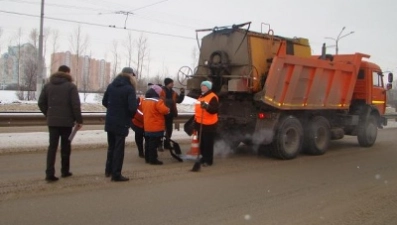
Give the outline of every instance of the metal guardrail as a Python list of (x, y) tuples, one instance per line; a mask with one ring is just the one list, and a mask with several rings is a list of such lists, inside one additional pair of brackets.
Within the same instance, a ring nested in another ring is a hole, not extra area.
[[(7, 113), (2, 112), (0, 115), (0, 127), (16, 127), (39, 126), (46, 126), (46, 120), (45, 116), (41, 113), (37, 112), (5, 112)], [(84, 125), (104, 125), (105, 121), (105, 112), (86, 112), (82, 113)], [(193, 113), (179, 113), (178, 117), (174, 119), (175, 128), (179, 130), (179, 124), (184, 123), (191, 117), (193, 116)]]
[(384, 117), (388, 119), (397, 119), (397, 114), (385, 114)]
[[(5, 113), (0, 113), (0, 127), (17, 127), (38, 126), (46, 126), (46, 120), (43, 114), (38, 112), (7, 112)], [(87, 112), (83, 114), (84, 125), (103, 125), (105, 122), (105, 112)], [(175, 129), (179, 129), (179, 125), (184, 123), (193, 116), (193, 113), (179, 113), (178, 117), (174, 119)], [(388, 114), (384, 115), (387, 119), (397, 119), (397, 114)]]

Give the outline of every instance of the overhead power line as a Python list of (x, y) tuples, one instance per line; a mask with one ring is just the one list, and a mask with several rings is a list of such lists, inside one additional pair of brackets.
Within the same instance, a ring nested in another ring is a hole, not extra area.
[[(104, 8), (104, 6), (101, 6), (101, 8), (95, 8), (62, 4), (46, 3), (46, 6), (61, 8), (80, 10), (88, 10), (96, 13), (90, 15), (101, 15), (118, 14), (122, 14), (126, 16), (124, 24), (124, 27), (126, 27), (127, 21), (129, 17), (129, 15), (134, 15), (134, 17), (139, 17), (145, 20), (153, 21), (159, 23), (168, 24), (174, 26), (186, 28), (191, 29), (196, 29), (194, 27), (190, 27), (183, 24), (169, 22), (163, 21), (165, 20), (156, 19), (146, 16), (139, 15), (134, 13), (136, 11), (165, 2), (170, 0), (164, 0), (157, 2), (144, 6), (128, 11), (115, 10), (111, 10), (108, 8)], [(9, 2), (29, 4), (36, 5), (41, 4), (38, 2), (34, 2), (23, 0), (3, 0), (5, 1), (9, 1)], [(71, 13), (67, 13), (67, 15), (88, 15), (87, 13), (79, 14), (78, 12), (77, 14)], [(97, 2), (95, 6), (99, 6)], [(101, 1), (101, 2), (105, 2), (110, 3), (106, 1)], [(127, 5), (122, 7), (127, 8)], [(84, 0), (87, 1), (91, 1), (89, 0)], [(49, 15), (48, 12), (47, 15)]]
[(164, 2), (169, 1), (167, 0), (164, 0), (151, 4), (135, 9), (131, 11), (118, 11), (113, 13), (117, 14), (121, 14), (126, 15), (126, 17), (124, 25), (124, 29), (126, 29), (126, 26), (129, 15), (131, 14), (133, 15), (135, 11), (153, 6), (161, 3)]
[[(85, 7), (79, 6), (67, 5), (61, 4), (49, 3), (44, 4), (47, 6), (50, 6), (62, 8), (74, 9), (81, 10), (87, 10), (100, 12), (103, 11), (108, 11), (110, 12), (111, 10), (103, 8), (97, 8)], [(39, 5), (41, 3), (39, 2), (33, 2), (22, 0), (5, 0), (8, 1), (16, 3), (22, 3), (35, 5)]]
[[(46, 3), (45, 5), (57, 7), (74, 9), (83, 10), (89, 10), (101, 12), (101, 11), (112, 12), (112, 10), (109, 10), (107, 6), (107, 8), (100, 8), (102, 9), (96, 8), (86, 7), (71, 5), (60, 4), (52, 3)], [(129, 10), (131, 13), (136, 11), (150, 7), (156, 5), (157, 5), (170, 0), (163, 0), (158, 2), (157, 2), (147, 5), (131, 10)], [(23, 3), (37, 5), (41, 3), (37, 2), (34, 2), (23, 0), (3, 0), (6, 1), (17, 3)], [(127, 6), (118, 5), (126, 8)], [(97, 2), (94, 6), (98, 6)], [(114, 3), (111, 4), (114, 5)], [(105, 2), (107, 1), (102, 1)]]
[(164, 0), (157, 2), (144, 6), (134, 9), (131, 11), (135, 11), (150, 7), (164, 2), (168, 1), (170, 0)]
[[(73, 20), (64, 19), (51, 17), (45, 17), (47, 16), (43, 17), (46, 19), (58, 21), (68, 22), (72, 23), (83, 24), (93, 26), (108, 28), (112, 28), (116, 29), (125, 30), (136, 32), (146, 33), (151, 34), (171, 37), (185, 39), (191, 40), (195, 40), (195, 38), (186, 36), (171, 34), (159, 32), (145, 30), (135, 29), (120, 27), (113, 25), (108, 25), (93, 23), (88, 22), (84, 22)], [(11, 14), (15, 15), (32, 17), (36, 17), (37, 18), (41, 16), (35, 15), (8, 11), (0, 10), (1, 13)]]

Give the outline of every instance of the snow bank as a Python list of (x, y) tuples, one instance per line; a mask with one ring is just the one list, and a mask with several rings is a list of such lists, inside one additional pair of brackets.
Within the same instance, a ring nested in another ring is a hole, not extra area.
[[(37, 104), (37, 100), (33, 101), (22, 101), (18, 99), (17, 95), (17, 91), (3, 90), (1, 90), (0, 93), (0, 104), (17, 103), (23, 103), (30, 104), (28, 103)], [(85, 94), (83, 93), (79, 93), (80, 98), (81, 102), (86, 103), (101, 103), (102, 95), (103, 94), (93, 93), (89, 93)]]
[[(15, 102), (22, 103), (37, 103), (37, 101), (20, 101), (17, 96), (17, 91), (4, 90), (0, 90), (0, 101), (2, 104), (7, 103), (11, 103)], [(103, 94), (97, 93), (89, 93), (85, 94), (83, 93), (79, 93), (80, 98), (81, 102), (90, 103), (101, 103), (102, 98)], [(185, 96), (184, 101), (180, 104), (183, 105), (194, 105), (194, 104), (196, 100), (187, 96)]]
[(17, 102), (22, 102), (20, 101), (19, 101), (17, 96), (16, 91), (2, 90), (0, 92), (0, 104), (10, 103)]

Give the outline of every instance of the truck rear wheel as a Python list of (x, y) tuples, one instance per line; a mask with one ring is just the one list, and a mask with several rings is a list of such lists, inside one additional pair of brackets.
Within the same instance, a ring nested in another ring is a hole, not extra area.
[(327, 150), (329, 146), (330, 140), (331, 138), (330, 125), (327, 119), (321, 116), (317, 116), (315, 117), (309, 121), (308, 127), (305, 133), (304, 149), (305, 153), (311, 154), (314, 155), (320, 155), (324, 154)]
[(301, 124), (299, 120), (293, 116), (289, 116), (282, 119), (276, 131), (275, 139), (273, 141), (273, 147), (272, 152), (273, 156), (283, 159), (292, 159), (296, 157), (300, 152), (302, 148), (303, 138), (303, 129)]
[(372, 115), (370, 115), (365, 122), (359, 125), (358, 129), (358, 133), (357, 137), (359, 145), (363, 147), (368, 147), (372, 146), (375, 142), (377, 137), (377, 123), (376, 116)]

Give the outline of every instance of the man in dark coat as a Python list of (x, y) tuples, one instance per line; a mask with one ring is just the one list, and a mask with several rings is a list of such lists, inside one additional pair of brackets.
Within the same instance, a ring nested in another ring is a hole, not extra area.
[(178, 116), (178, 112), (176, 104), (177, 104), (181, 103), (184, 99), (185, 95), (184, 87), (180, 89), (180, 94), (178, 95), (173, 89), (174, 85), (174, 81), (170, 78), (165, 78), (164, 81), (164, 85), (160, 94), (160, 98), (165, 102), (166, 106), (170, 109), (171, 113), (165, 116), (165, 127), (166, 125), (165, 136), (164, 147), (165, 149), (169, 149), (171, 148), (170, 144), (170, 140), (172, 135), (173, 127), (173, 119), (177, 117)]
[(105, 131), (107, 132), (108, 148), (105, 172), (105, 176), (108, 177), (112, 176), (111, 181), (128, 181), (129, 178), (122, 176), (121, 173), (123, 164), (125, 147), (125, 139), (128, 135), (129, 129), (131, 125), (131, 121), (135, 114), (137, 109), (135, 86), (135, 75), (132, 69), (126, 66), (119, 75), (115, 78), (111, 84), (109, 84), (103, 98), (102, 104), (107, 108), (105, 126)]
[(54, 168), (59, 138), (61, 138), (61, 177), (68, 177), (72, 175), (70, 171), (70, 164), (71, 144), (69, 137), (72, 131), (72, 127), (76, 124), (76, 129), (81, 129), (83, 121), (82, 118), (80, 101), (76, 85), (72, 83), (72, 78), (70, 74), (70, 68), (66, 66), (60, 66), (58, 72), (52, 74), (48, 83), (44, 87), (39, 98), (38, 105), (41, 111), (46, 117), (49, 130), (49, 140), (50, 144), (48, 148), (47, 156), (46, 179), (48, 181), (56, 181), (59, 179), (55, 175), (55, 168)]

